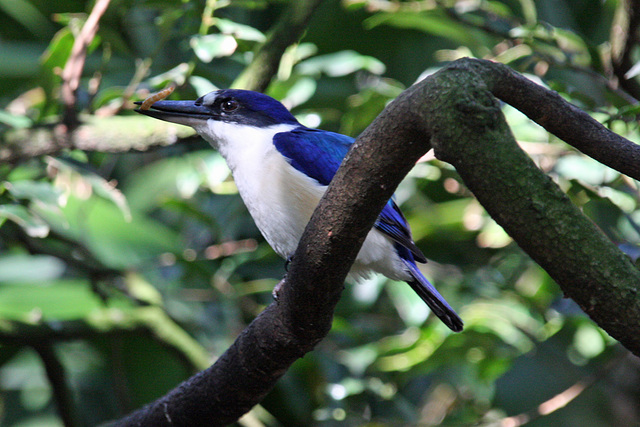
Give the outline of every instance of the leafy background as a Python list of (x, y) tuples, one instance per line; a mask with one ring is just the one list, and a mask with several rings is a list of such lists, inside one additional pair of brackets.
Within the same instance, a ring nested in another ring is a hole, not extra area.
[[(53, 130), (64, 113), (60, 102), (61, 70), (94, 2), (78, 0), (0, 0), (0, 133), (0, 248), (0, 426), (63, 426), (61, 412), (74, 424), (92, 426), (118, 417), (158, 397), (195, 372), (209, 365), (272, 299), (270, 291), (284, 273), (284, 264), (262, 239), (242, 203), (222, 158), (187, 129), (170, 129), (181, 142), (166, 141), (145, 152), (136, 145), (146, 138), (166, 139), (167, 127), (131, 112), (132, 103), (173, 82), (179, 86), (171, 99), (193, 99), (216, 88), (231, 87), (286, 6), (286, 1), (246, 0), (230, 1), (112, 0), (89, 50), (77, 99), (82, 121), (100, 130), (120, 131), (107, 150), (57, 149), (11, 159), (12, 142)], [(430, 260), (423, 269), (466, 322), (465, 332), (455, 335), (433, 317), (408, 286), (378, 277), (345, 288), (329, 337), (290, 370), (261, 405), (240, 421), (244, 425), (447, 425), (618, 426), (640, 424), (640, 364), (587, 318), (484, 212), (450, 166), (426, 155), (396, 191), (419, 245)], [(402, 90), (450, 60), (469, 55), (502, 62), (550, 87), (622, 135), (638, 141), (635, 100), (615, 86), (610, 67), (616, 13), (623, 5), (615, 0), (426, 1), (327, 0), (315, 14), (301, 42), (289, 48), (267, 93), (283, 101), (303, 123), (355, 136)], [(640, 239), (638, 183), (581, 155), (506, 105), (504, 111), (520, 144), (606, 234), (637, 260)]]

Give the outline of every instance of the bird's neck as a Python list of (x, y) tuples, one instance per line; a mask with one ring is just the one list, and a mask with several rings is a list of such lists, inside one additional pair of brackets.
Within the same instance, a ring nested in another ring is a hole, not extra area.
[(267, 128), (257, 128), (239, 125), (221, 124), (212, 124), (208, 132), (204, 137), (217, 148), (226, 161), (232, 172), (238, 191), (260, 231), (277, 253), (284, 257), (291, 255), (313, 211), (324, 191), (324, 187), (291, 166), (285, 157), (278, 152), (273, 142), (274, 136), (278, 133), (290, 131), (300, 126), (292, 125), (280, 125)]
[(219, 151), (234, 174), (246, 172), (250, 173), (252, 168), (263, 160), (268, 154), (274, 150), (273, 137), (278, 133), (291, 131), (300, 125), (283, 124), (260, 128), (233, 123), (214, 121), (209, 121), (207, 131), (200, 134), (215, 148)]

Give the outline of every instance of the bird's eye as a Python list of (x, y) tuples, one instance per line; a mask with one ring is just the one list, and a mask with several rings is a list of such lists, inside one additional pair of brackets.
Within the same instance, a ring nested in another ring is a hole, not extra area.
[(221, 110), (226, 113), (230, 113), (238, 109), (240, 105), (239, 102), (233, 99), (228, 99), (221, 102)]

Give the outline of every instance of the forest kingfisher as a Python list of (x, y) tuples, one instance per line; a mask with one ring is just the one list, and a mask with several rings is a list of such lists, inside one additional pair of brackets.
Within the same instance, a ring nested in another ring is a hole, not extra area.
[[(231, 171), (240, 195), (259, 229), (272, 248), (285, 259), (293, 255), (304, 230), (314, 210), (336, 172), (354, 139), (341, 134), (305, 127), (278, 101), (266, 95), (252, 91), (227, 89), (214, 91), (193, 101), (158, 101), (152, 104), (150, 109), (136, 109), (140, 113), (162, 120), (192, 127), (224, 157)], [(405, 280), (438, 317), (453, 331), (461, 331), (464, 325), (461, 319), (416, 266), (416, 261), (424, 263), (426, 258), (413, 241), (407, 221), (394, 201), (389, 199), (368, 235), (350, 271), (350, 277), (356, 279), (365, 277), (372, 271), (380, 273), (394, 280)]]

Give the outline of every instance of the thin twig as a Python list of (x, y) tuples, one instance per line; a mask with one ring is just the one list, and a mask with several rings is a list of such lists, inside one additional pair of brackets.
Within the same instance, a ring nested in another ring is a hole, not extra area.
[(595, 374), (584, 377), (563, 391), (533, 408), (529, 410), (513, 416), (503, 418), (500, 422), (500, 427), (518, 427), (551, 414), (563, 408), (577, 398), (586, 390), (598, 382), (609, 376), (614, 369), (619, 369), (624, 363), (628, 359), (635, 357), (627, 351), (619, 351), (615, 357), (606, 363), (606, 365), (600, 369)]
[(49, 382), (51, 386), (58, 410), (65, 427), (74, 427), (79, 426), (76, 410), (72, 394), (67, 384), (64, 367), (55, 353), (52, 345), (49, 341), (33, 346), (43, 363)]
[(80, 81), (86, 58), (87, 48), (97, 33), (100, 19), (109, 6), (110, 0), (97, 0), (97, 1), (82, 29), (76, 38), (69, 58), (62, 73), (62, 79), (61, 96), (64, 107), (63, 123), (67, 126), (68, 130), (74, 129), (79, 122), (75, 108), (77, 99), (76, 94)]
[(596, 376), (590, 376), (577, 382), (565, 390), (546, 401), (541, 403), (535, 408), (517, 415), (503, 418), (500, 423), (500, 427), (518, 427), (552, 413), (564, 407), (580, 395), (584, 391), (596, 382)]

